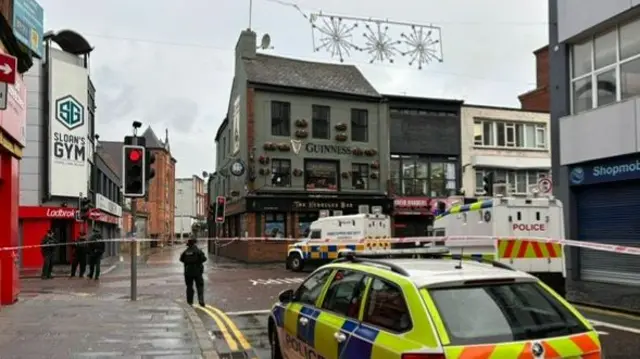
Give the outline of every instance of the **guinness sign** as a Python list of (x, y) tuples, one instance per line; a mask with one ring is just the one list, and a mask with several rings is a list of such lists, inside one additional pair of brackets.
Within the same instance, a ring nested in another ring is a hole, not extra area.
[(310, 153), (326, 154), (345, 155), (351, 155), (351, 149), (349, 146), (345, 146), (332, 144), (319, 144), (307, 143), (305, 146), (305, 150)]

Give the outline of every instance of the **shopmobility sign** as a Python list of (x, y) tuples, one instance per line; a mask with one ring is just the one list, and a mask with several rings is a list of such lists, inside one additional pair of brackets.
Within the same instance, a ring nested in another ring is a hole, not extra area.
[(585, 185), (599, 183), (611, 182), (635, 179), (640, 179), (640, 156), (629, 156), (621, 157), (583, 164), (570, 167), (569, 180), (571, 185)]
[(88, 74), (86, 68), (58, 60), (53, 55), (49, 62), (50, 66), (49, 73), (50, 82), (49, 93), (50, 112), (49, 125), (49, 190), (51, 196), (77, 197), (79, 192), (86, 192), (88, 177), (87, 161), (90, 151), (88, 137), (88, 125), (86, 117), (86, 109), (88, 93)]

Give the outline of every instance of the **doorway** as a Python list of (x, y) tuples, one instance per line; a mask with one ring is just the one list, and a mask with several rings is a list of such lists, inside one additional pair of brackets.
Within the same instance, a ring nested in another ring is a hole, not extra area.
[(56, 247), (54, 258), (54, 265), (70, 264), (71, 254), (71, 248), (67, 244), (72, 241), (73, 229), (72, 227), (73, 223), (72, 221), (55, 219), (56, 220), (52, 220), (51, 229), (57, 241), (60, 245)]

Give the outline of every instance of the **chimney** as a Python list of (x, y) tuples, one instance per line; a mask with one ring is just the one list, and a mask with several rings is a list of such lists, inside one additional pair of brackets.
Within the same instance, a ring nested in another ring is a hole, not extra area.
[(256, 33), (249, 29), (247, 29), (242, 31), (239, 37), (236, 47), (235, 51), (236, 55), (236, 61), (243, 59), (251, 59), (255, 58), (257, 46)]

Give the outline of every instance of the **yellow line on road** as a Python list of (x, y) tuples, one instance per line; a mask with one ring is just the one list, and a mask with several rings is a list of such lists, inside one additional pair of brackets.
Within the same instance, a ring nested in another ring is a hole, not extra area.
[(622, 318), (629, 319), (636, 321), (640, 321), (640, 316), (624, 313), (597, 308), (579, 305), (574, 305), (579, 311), (595, 313), (605, 315)]
[(207, 308), (197, 306), (193, 307), (199, 309), (205, 313), (215, 321), (218, 327), (229, 347), (232, 352), (238, 351), (239, 347), (237, 342), (229, 332), (226, 326), (216, 314)]
[(208, 305), (207, 304), (207, 308), (215, 312), (228, 326), (240, 343), (242, 347), (246, 350), (251, 349), (251, 346), (242, 333), (228, 316), (218, 309), (212, 306)]

